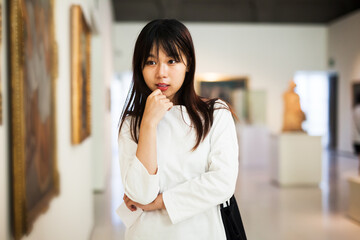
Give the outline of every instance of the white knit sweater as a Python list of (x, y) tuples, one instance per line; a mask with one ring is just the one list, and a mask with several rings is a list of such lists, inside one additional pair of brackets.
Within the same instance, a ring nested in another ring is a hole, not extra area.
[[(126, 230), (125, 239), (130, 240), (136, 239), (151, 240), (175, 240), (179, 239), (196, 240), (225, 240), (226, 238), (219, 208), (219, 204), (230, 198), (234, 192), (238, 170), (238, 146), (235, 125), (231, 113), (225, 109), (215, 110), (213, 125), (208, 135), (195, 151), (190, 152), (195, 143), (196, 135), (195, 131), (190, 125), (190, 119), (184, 106), (177, 105), (168, 111), (158, 125), (157, 130), (157, 152), (158, 170), (156, 175), (150, 175), (135, 155), (138, 146), (131, 138), (128, 118), (125, 122), (119, 136), (119, 150), (121, 174), (124, 188), (128, 197), (137, 202), (145, 204), (154, 200), (160, 191), (162, 192), (166, 210), (160, 210), (148, 212), (144, 212), (130, 228)], [(216, 102), (215, 107), (222, 106)]]

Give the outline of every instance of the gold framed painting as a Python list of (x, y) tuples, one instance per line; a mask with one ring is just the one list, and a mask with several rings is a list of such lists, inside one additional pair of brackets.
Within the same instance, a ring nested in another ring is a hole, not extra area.
[(80, 5), (72, 5), (71, 8), (71, 78), (71, 87), (72, 135), (72, 144), (79, 144), (91, 134), (91, 112), (90, 89), (90, 54), (91, 34), (89, 26), (86, 21)]
[(12, 207), (13, 231), (14, 239), (21, 239), (24, 234), (29, 234), (37, 217), (48, 209), (51, 199), (59, 193), (59, 176), (57, 166), (56, 133), (56, 88), (57, 66), (57, 47), (54, 34), (54, 0), (13, 0), (9, 1), (10, 12), (8, 21), (10, 30), (10, 69), (11, 123), (11, 160)]

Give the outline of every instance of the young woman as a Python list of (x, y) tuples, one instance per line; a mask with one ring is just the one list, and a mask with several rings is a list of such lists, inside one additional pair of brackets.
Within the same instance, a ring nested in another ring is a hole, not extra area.
[(120, 121), (119, 140), (119, 148), (121, 175), (125, 192), (124, 201), (129, 209), (133, 211), (139, 208), (145, 210), (132, 226), (126, 230), (125, 239), (172, 239), (220, 240), (226, 238), (219, 205), (229, 199), (234, 193), (238, 170), (238, 146), (235, 127), (231, 111), (223, 101), (215, 99), (203, 99), (196, 94), (194, 89), (195, 53), (191, 36), (187, 28), (177, 20), (154, 20), (146, 25), (140, 33), (136, 42), (133, 58), (133, 83)]

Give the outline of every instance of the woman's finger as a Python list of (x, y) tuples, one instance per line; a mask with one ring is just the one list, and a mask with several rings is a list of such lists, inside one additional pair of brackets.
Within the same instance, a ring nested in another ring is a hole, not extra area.
[(129, 198), (125, 195), (124, 196), (124, 200), (125, 204), (129, 210), (134, 211), (136, 211), (137, 207), (135, 206), (135, 202), (134, 202)]
[(170, 102), (171, 101), (167, 98), (163, 98), (165, 99), (161, 99), (161, 102), (166, 103)]
[(136, 207), (130, 199), (129, 201), (125, 203), (128, 209), (132, 211), (135, 211), (137, 208)]
[(150, 97), (151, 96), (162, 95), (162, 93), (160, 89), (157, 89), (153, 91), (149, 96)]
[(156, 97), (155, 95), (156, 99), (163, 100), (161, 99), (166, 99), (168, 98), (164, 95), (156, 95)]
[(123, 200), (125, 201), (129, 201), (131, 199), (129, 198), (128, 197), (125, 193), (124, 196)]
[(160, 101), (167, 98), (165, 97), (167, 96), (161, 95), (156, 95), (152, 98), (156, 101), (154, 102)]
[(168, 102), (170, 103), (167, 103), (167, 107), (169, 111), (173, 106), (173, 103), (172, 102)]
[(123, 199), (124, 201), (124, 202), (128, 208), (130, 208), (131, 202), (131, 201), (125, 194)]

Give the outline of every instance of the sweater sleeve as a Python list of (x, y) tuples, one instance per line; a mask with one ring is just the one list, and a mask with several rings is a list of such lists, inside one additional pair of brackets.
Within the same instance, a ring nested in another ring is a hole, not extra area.
[(155, 199), (159, 193), (159, 177), (158, 172), (154, 175), (149, 174), (147, 170), (136, 156), (137, 146), (136, 142), (132, 139), (130, 131), (130, 125), (128, 120), (129, 119), (125, 120), (118, 138), (119, 154), (119, 158), (121, 174), (122, 181), (125, 193), (129, 198), (138, 203), (145, 205), (150, 203), (155, 200)]
[(163, 193), (163, 200), (172, 223), (174, 224), (200, 213), (229, 199), (234, 194), (238, 171), (238, 145), (235, 125), (230, 111), (226, 109), (214, 110), (214, 121), (208, 137), (210, 137), (210, 152), (208, 158), (209, 170), (197, 177), (189, 180), (171, 189), (167, 190)]

